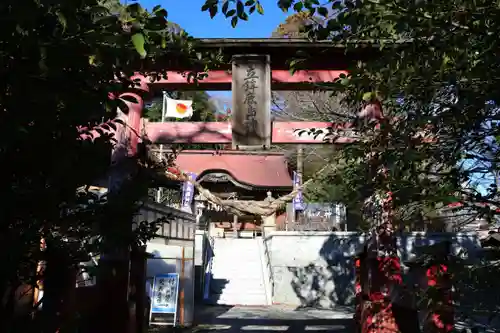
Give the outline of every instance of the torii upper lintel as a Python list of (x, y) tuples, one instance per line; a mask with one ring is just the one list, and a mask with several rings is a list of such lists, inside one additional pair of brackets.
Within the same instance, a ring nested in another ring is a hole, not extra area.
[[(232, 78), (232, 61), (235, 56), (260, 55), (265, 55), (269, 57), (271, 66), (271, 90), (312, 90), (316, 88), (313, 84), (331, 82), (336, 80), (340, 74), (345, 73), (349, 65), (366, 58), (376, 56), (378, 51), (370, 44), (362, 44), (356, 48), (349, 48), (345, 45), (334, 44), (330, 41), (311, 41), (307, 39), (267, 38), (252, 38), (234, 39), (215, 38), (211, 39), (198, 39), (193, 48), (198, 51), (221, 51), (226, 61), (218, 68), (207, 73), (207, 77), (195, 84), (189, 79), (187, 74), (195, 69), (183, 64), (170, 63), (169, 59), (157, 59), (154, 63), (141, 66), (146, 72), (167, 74), (168, 79), (152, 80), (140, 76), (136, 77), (145, 79), (153, 93), (163, 90), (231, 90)], [(304, 70), (298, 71), (292, 75), (289, 71), (290, 61), (297, 58), (302, 59), (301, 66)]]

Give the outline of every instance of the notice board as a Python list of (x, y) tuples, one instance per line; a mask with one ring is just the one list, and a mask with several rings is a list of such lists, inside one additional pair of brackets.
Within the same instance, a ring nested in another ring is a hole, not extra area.
[(168, 273), (166, 274), (156, 275), (154, 278), (151, 290), (151, 299), (150, 322), (151, 324), (170, 325), (176, 326), (177, 318), (179, 286), (179, 275), (176, 273)]

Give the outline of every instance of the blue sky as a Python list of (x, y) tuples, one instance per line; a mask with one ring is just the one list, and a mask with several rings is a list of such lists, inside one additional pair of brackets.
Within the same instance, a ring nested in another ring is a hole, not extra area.
[[(255, 12), (247, 22), (240, 21), (235, 29), (230, 26), (230, 20), (219, 14), (213, 19), (211, 19), (208, 12), (202, 12), (201, 8), (206, 0), (168, 0), (164, 1), (152, 0), (144, 0), (139, 2), (146, 8), (150, 9), (159, 4), (168, 11), (168, 19), (173, 22), (178, 24), (193, 37), (202, 38), (263, 38), (270, 37), (272, 32), (279, 24), (283, 22), (288, 15), (280, 10), (277, 5), (275, 0), (265, 0), (261, 1), (265, 10), (264, 15), (260, 15)], [(210, 95), (219, 96), (226, 98), (230, 97), (230, 91), (224, 92), (219, 91), (217, 92), (209, 92)]]
[(192, 36), (200, 38), (261, 38), (270, 37), (272, 32), (288, 15), (284, 13), (277, 7), (276, 0), (265, 0), (261, 1), (265, 10), (264, 16), (254, 13), (247, 22), (240, 21), (235, 29), (232, 28), (229, 20), (222, 15), (217, 15), (214, 19), (210, 19), (208, 12), (202, 12), (201, 8), (205, 1), (203, 0), (168, 0), (164, 1), (152, 0), (139, 1), (146, 9), (150, 9), (159, 4), (169, 12), (168, 19), (173, 22), (178, 24)]

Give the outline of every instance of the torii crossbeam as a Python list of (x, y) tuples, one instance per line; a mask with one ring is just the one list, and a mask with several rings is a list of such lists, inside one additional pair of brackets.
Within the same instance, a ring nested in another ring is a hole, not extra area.
[[(345, 74), (348, 64), (373, 55), (374, 49), (364, 48), (347, 53), (345, 47), (323, 42), (312, 42), (302, 39), (269, 39), (208, 39), (200, 40), (197, 47), (202, 51), (222, 49), (229, 64), (213, 71), (209, 71), (204, 79), (194, 84), (187, 73), (192, 69), (183, 67), (171, 68), (165, 72), (161, 66), (161, 59), (154, 68), (146, 68), (152, 76), (136, 75), (131, 78), (140, 83), (139, 89), (151, 95), (158, 94), (164, 90), (233, 90), (233, 123), (198, 123), (180, 122), (149, 123), (140, 118), (144, 103), (142, 96), (134, 89), (126, 95), (132, 95), (137, 102), (125, 101), (129, 108), (129, 114), (120, 116), (126, 125), (116, 124), (123, 140), (126, 136), (130, 141), (129, 152), (134, 153), (139, 139), (136, 134), (142, 133), (153, 143), (170, 143), (241, 144), (241, 137), (247, 135), (242, 125), (247, 114), (243, 106), (245, 98), (243, 89), (251, 88), (250, 95), (258, 95), (259, 102), (253, 99), (250, 109), (255, 109), (261, 127), (252, 133), (262, 138), (259, 143), (274, 144), (304, 144), (323, 143), (324, 136), (297, 135), (298, 131), (309, 128), (324, 129), (333, 125), (326, 122), (274, 122), (271, 127), (270, 116), (270, 90), (314, 90), (318, 85), (335, 81), (340, 75)], [(309, 60), (302, 64), (308, 69), (290, 73), (288, 62), (299, 54), (308, 54)], [(256, 65), (260, 76), (257, 80), (259, 84), (244, 88), (247, 78), (243, 77), (250, 64)], [(353, 137), (341, 136), (336, 139), (336, 144), (353, 142)], [(165, 79), (153, 79), (155, 73), (161, 73)], [(101, 135), (92, 130), (94, 137)], [(114, 131), (106, 128), (104, 132)]]

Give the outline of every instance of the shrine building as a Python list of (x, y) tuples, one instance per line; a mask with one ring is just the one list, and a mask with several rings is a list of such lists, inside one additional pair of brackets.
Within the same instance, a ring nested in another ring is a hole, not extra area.
[[(182, 152), (177, 156), (176, 165), (185, 172), (190, 172), (196, 174), (196, 179), (203, 187), (222, 199), (263, 201), (270, 195), (274, 198), (290, 193), (293, 188), (291, 173), (283, 153), (273, 152), (245, 152), (233, 150), (196, 150)], [(251, 237), (260, 236), (262, 232), (262, 219), (258, 216), (237, 216), (227, 212), (222, 208), (207, 201), (198, 194), (194, 198), (194, 206), (196, 211), (202, 214), (202, 220), (207, 223), (206, 227), (212, 231), (211, 235), (216, 235), (220, 237), (230, 237), (236, 234), (240, 237)]]

